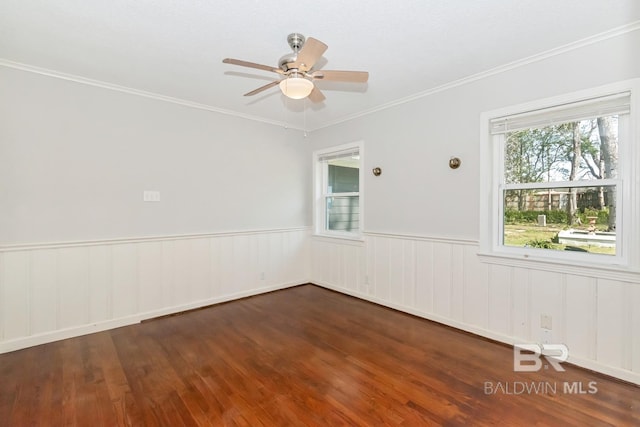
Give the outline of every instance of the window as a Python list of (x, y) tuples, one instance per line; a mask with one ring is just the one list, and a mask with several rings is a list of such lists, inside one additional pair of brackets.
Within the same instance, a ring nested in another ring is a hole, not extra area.
[(483, 193), (481, 245), (484, 253), (552, 259), (556, 261), (599, 262), (605, 264), (628, 264), (630, 253), (639, 254), (636, 234), (638, 230), (638, 186), (635, 179), (638, 151), (632, 135), (632, 97), (637, 96), (633, 88), (636, 82), (632, 82), (483, 114), (483, 143), (481, 159), (484, 171), (482, 187)]
[(363, 154), (362, 143), (355, 143), (314, 152), (315, 174), (315, 223), (316, 233), (341, 237), (359, 237), (362, 229), (362, 170), (361, 166)]

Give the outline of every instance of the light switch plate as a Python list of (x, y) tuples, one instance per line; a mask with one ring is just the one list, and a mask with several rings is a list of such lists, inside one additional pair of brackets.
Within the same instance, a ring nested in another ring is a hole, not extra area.
[(159, 202), (160, 200), (160, 192), (158, 191), (145, 190), (143, 193), (143, 201), (148, 202)]
[(540, 323), (541, 328), (548, 330), (552, 330), (552, 316), (547, 314), (542, 314), (541, 317), (541, 325)]

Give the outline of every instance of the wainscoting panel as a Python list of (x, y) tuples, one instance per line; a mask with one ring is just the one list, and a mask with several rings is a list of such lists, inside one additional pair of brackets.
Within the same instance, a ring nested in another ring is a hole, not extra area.
[[(56, 325), (56, 329), (66, 329), (81, 324), (88, 324), (90, 316), (88, 311), (89, 289), (87, 285), (89, 274), (89, 252), (84, 248), (61, 248), (57, 254), (57, 269), (56, 280), (57, 300), (52, 300), (58, 308), (58, 321)], [(34, 313), (36, 317), (40, 313)], [(34, 280), (31, 284), (35, 284)]]
[(363, 246), (363, 242), (346, 240), (340, 240), (340, 244), (335, 244), (334, 239), (315, 237), (311, 243), (311, 274), (318, 283), (335, 283), (337, 288), (361, 295), (370, 294), (372, 287), (368, 281), (368, 277), (364, 269), (365, 264)]
[[(43, 343), (138, 322), (142, 320), (308, 282), (310, 276), (309, 231), (306, 227), (293, 229), (186, 236), (176, 236), (122, 240), (5, 247), (0, 248), (0, 353)], [(350, 271), (344, 271), (350, 281), (360, 277)], [(354, 254), (346, 251), (344, 255), (354, 260)]]
[[(401, 287), (402, 291), (402, 298), (397, 303), (415, 308), (417, 300), (416, 297), (416, 289), (415, 285), (416, 281), (416, 264), (417, 242), (413, 241), (402, 241), (402, 269), (398, 269), (398, 275), (402, 274), (402, 283)], [(390, 276), (395, 278), (395, 273)]]
[[(493, 282), (493, 278), (489, 282), (488, 265), (480, 262), (476, 254), (476, 246), (465, 244), (456, 244), (454, 247), (454, 255), (456, 274), (463, 276), (463, 281), (464, 285), (461, 296), (464, 305), (460, 306), (458, 310), (454, 310), (455, 315), (459, 318), (466, 324), (476, 325), (484, 330), (489, 330), (489, 315), (494, 311), (494, 307), (490, 303), (491, 295), (489, 285)], [(505, 316), (499, 323), (503, 331), (508, 323), (508, 317)], [(501, 293), (497, 295), (494, 291), (493, 297), (498, 299), (505, 298)], [(503, 309), (503, 317), (505, 311), (508, 307)], [(500, 309), (500, 303), (497, 311)]]
[[(511, 284), (512, 280), (512, 269), (508, 267), (496, 265), (488, 265), (488, 274), (492, 279), (488, 281), (487, 306), (492, 308), (488, 312), (488, 324), (487, 329), (496, 331), (497, 333), (508, 336), (513, 336), (512, 303), (513, 297)], [(473, 304), (474, 300), (470, 298), (469, 304)]]
[[(509, 265), (490, 264), (479, 261), (477, 242), (366, 232), (362, 242), (316, 237), (312, 237), (312, 283), (365, 299), (506, 343), (562, 343), (567, 345), (572, 363), (640, 384), (640, 309), (640, 282), (616, 280), (606, 277), (591, 277), (587, 272), (583, 275), (545, 268), (539, 264), (532, 264), (531, 268)], [(542, 315), (552, 317), (551, 329), (542, 329)]]
[(630, 341), (631, 335), (627, 335), (630, 319), (627, 315), (627, 287), (618, 282), (607, 280), (599, 280), (597, 298), (597, 317), (606, 321), (598, 322), (597, 327), (597, 343), (596, 356), (598, 360), (609, 365), (626, 367), (625, 347), (625, 336), (628, 337), (626, 341)]
[(440, 242), (433, 242), (433, 264), (429, 267), (433, 271), (434, 281), (433, 294), (434, 314), (446, 318), (452, 318), (452, 306), (457, 301), (453, 301), (454, 294), (453, 277), (452, 246), (448, 244)]
[[(528, 270), (531, 296), (530, 305), (531, 305), (528, 322), (531, 326), (531, 334), (527, 337), (531, 342), (546, 343), (558, 343), (565, 342), (562, 338), (561, 334), (564, 314), (563, 305), (564, 275), (559, 273), (539, 270)], [(550, 331), (541, 328), (541, 315), (550, 315), (552, 319), (552, 323), (555, 323)]]
[[(38, 301), (38, 307), (33, 307), (31, 303), (32, 294), (34, 286), (30, 286), (30, 277), (32, 262), (30, 258), (18, 253), (8, 253), (3, 255), (3, 260), (1, 268), (2, 272), (2, 324), (3, 328), (2, 335), (3, 340), (9, 340), (29, 335), (33, 328), (31, 320), (33, 309), (40, 308), (47, 302)], [(54, 305), (56, 301), (55, 296), (49, 299), (49, 304)], [(50, 321), (55, 321), (55, 314)], [(37, 322), (40, 328), (42, 322)]]
[[(112, 302), (112, 318), (123, 318), (135, 315), (138, 311), (140, 294), (140, 290), (137, 285), (139, 281), (139, 274), (138, 267), (139, 263), (137, 250), (140, 245), (135, 243), (125, 243), (111, 246), (111, 252), (112, 256), (111, 261), (113, 293)], [(178, 300), (177, 303), (185, 302)], [(77, 248), (79, 251), (84, 249)]]
[(565, 319), (563, 335), (563, 341), (571, 340), (571, 352), (582, 355), (586, 358), (591, 359), (596, 359), (596, 338), (597, 334), (592, 332), (596, 330), (596, 324), (597, 316), (595, 316), (597, 305), (597, 279), (582, 276), (568, 275), (564, 277), (566, 282), (564, 314), (565, 312)]
[(28, 291), (31, 293), (30, 302), (30, 329), (31, 333), (36, 334), (48, 332), (57, 328), (59, 323), (58, 314), (61, 307), (57, 304), (58, 296), (57, 290), (58, 276), (58, 255), (56, 250), (43, 250), (33, 254), (30, 269), (32, 276), (30, 279), (31, 287)]
[(139, 244), (138, 259), (138, 270), (139, 274), (138, 278), (140, 297), (140, 311), (144, 312), (153, 310), (156, 307), (163, 307), (167, 305), (170, 300), (163, 295), (162, 273), (162, 269), (157, 267), (162, 266), (163, 254), (163, 242), (148, 242)]
[(628, 303), (632, 307), (630, 310), (632, 319), (630, 324), (631, 330), (631, 339), (630, 352), (629, 356), (631, 360), (631, 371), (640, 373), (640, 310), (637, 308), (640, 307), (640, 286), (632, 286), (631, 291), (632, 295)]
[[(511, 306), (511, 315), (512, 323), (511, 328), (513, 332), (511, 336), (521, 342), (527, 342), (532, 336), (532, 326), (530, 322), (532, 309), (531, 303), (532, 301), (532, 289), (529, 272), (528, 270), (524, 269), (510, 267), (511, 273), (511, 280), (508, 284), (511, 288), (512, 299)], [(493, 278), (488, 279), (492, 282)]]
[(415, 292), (416, 298), (415, 307), (418, 312), (429, 313), (434, 312), (434, 271), (432, 267), (434, 258), (433, 243), (428, 241), (420, 241), (416, 243), (416, 271)]
[(112, 318), (113, 294), (113, 272), (111, 266), (112, 253), (110, 245), (100, 245), (88, 247), (89, 259), (89, 270), (88, 283), (89, 293), (88, 308), (90, 316), (89, 323), (94, 324), (105, 322)]

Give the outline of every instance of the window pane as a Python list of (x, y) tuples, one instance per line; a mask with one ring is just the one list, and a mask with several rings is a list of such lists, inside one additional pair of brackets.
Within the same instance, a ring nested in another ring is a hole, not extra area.
[(618, 115), (529, 129), (506, 133), (504, 154), (505, 162), (505, 183), (557, 182), (562, 181), (579, 181), (617, 178), (618, 162)]
[(359, 192), (359, 159), (350, 157), (328, 160), (328, 184), (327, 192), (328, 194), (335, 193)]
[(504, 191), (504, 227), (503, 244), (509, 246), (530, 247), (557, 250), (576, 251), (615, 255), (616, 251), (616, 186), (605, 186), (604, 187), (544, 188), (534, 190), (512, 189)]
[(347, 231), (357, 231), (359, 228), (359, 196), (340, 196), (336, 197), (326, 197), (326, 230)]

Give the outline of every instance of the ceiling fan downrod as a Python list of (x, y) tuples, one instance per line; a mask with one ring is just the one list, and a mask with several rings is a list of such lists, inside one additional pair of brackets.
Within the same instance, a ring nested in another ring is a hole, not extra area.
[(288, 35), (287, 40), (288, 43), (293, 52), (297, 54), (302, 48), (304, 45), (306, 39), (305, 38), (302, 34), (298, 33), (292, 33)]

